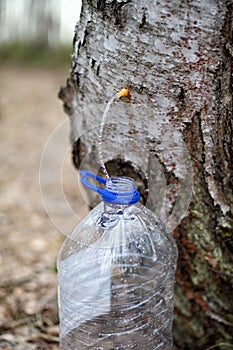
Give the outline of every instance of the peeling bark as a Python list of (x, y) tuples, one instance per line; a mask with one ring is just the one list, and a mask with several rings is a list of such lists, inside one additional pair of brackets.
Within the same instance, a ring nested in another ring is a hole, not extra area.
[[(233, 252), (233, 131), (232, 104), (232, 37), (233, 5), (231, 1), (209, 0), (132, 1), (108, 0), (84, 0), (81, 17), (76, 29), (71, 71), (66, 87), (61, 89), (60, 96), (71, 121), (71, 141), (73, 145), (73, 158), (76, 166), (99, 172), (97, 145), (100, 123), (106, 103), (114, 93), (114, 89), (127, 85), (131, 92), (131, 99), (117, 99), (110, 110), (104, 134), (103, 155), (111, 175), (127, 175), (135, 177), (141, 188), (143, 200), (174, 232), (179, 250), (175, 303), (174, 342), (179, 349), (202, 349), (222, 343), (232, 344), (233, 318), (232, 284), (233, 280), (232, 256)], [(227, 349), (227, 345), (219, 345), (216, 349)], [(92, 205), (97, 198), (91, 198)]]

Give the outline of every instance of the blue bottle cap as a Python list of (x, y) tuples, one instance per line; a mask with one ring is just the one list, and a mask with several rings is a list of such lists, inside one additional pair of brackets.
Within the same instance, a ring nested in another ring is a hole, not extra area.
[[(140, 195), (139, 191), (136, 190), (133, 179), (126, 177), (114, 177), (107, 180), (104, 179), (88, 171), (82, 170), (80, 171), (81, 179), (81, 183), (88, 188), (98, 193), (103, 201), (109, 203), (121, 205), (128, 205), (137, 203), (139, 201)], [(90, 183), (86, 178), (89, 177), (100, 183), (106, 187), (102, 188), (98, 187)]]

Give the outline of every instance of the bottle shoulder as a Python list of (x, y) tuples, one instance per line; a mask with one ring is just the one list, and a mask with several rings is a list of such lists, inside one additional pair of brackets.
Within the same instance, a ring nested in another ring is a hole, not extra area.
[(123, 211), (121, 207), (119, 211), (114, 209), (112, 213), (108, 211), (106, 213), (106, 207), (102, 201), (84, 217), (76, 226), (64, 242), (61, 248), (59, 255), (58, 260), (70, 255), (83, 249), (90, 247), (94, 249), (116, 249), (123, 246), (128, 248), (125, 250), (132, 249), (136, 251), (143, 250), (136, 247), (144, 246), (144, 250), (151, 253), (153, 251), (173, 249), (174, 244), (172, 235), (168, 234), (165, 230), (163, 224), (154, 213), (140, 203), (126, 207), (125, 207)]

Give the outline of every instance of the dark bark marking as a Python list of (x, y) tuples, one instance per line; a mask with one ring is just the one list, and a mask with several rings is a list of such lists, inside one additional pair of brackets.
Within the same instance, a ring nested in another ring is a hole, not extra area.
[(122, 10), (123, 6), (127, 5), (129, 3), (133, 1), (131, 0), (126, 0), (119, 3), (117, 0), (112, 0), (111, 3), (106, 3), (106, 1), (104, 0), (98, 0), (97, 3), (97, 10), (101, 12), (102, 12), (103, 18), (104, 20), (108, 20), (111, 21), (113, 17), (115, 19), (114, 24), (118, 26), (123, 26), (125, 20), (124, 19), (122, 15)]
[(103, 10), (105, 7), (105, 0), (98, 0), (97, 3), (97, 10), (102, 11), (103, 11)]
[(86, 29), (85, 28), (84, 35), (82, 45), (83, 46), (85, 46), (87, 37), (89, 34), (88, 30)]
[(100, 63), (97, 67), (96, 71), (96, 75), (99, 76), (100, 68)]
[[(233, 59), (231, 49), (231, 45), (233, 38), (233, 25), (232, 21), (233, 15), (233, 5), (230, 1), (227, 6), (227, 13), (223, 30), (224, 45), (223, 43), (222, 48), (224, 59), (224, 63), (218, 73), (219, 73), (222, 82), (221, 87), (218, 92), (218, 98), (219, 102), (218, 105), (223, 107), (220, 109), (219, 114), (223, 116), (219, 129), (226, 131), (219, 136), (217, 147), (217, 151), (218, 161), (221, 161), (221, 166), (223, 173), (225, 173), (223, 184), (223, 191), (227, 192), (229, 188), (233, 190), (233, 122), (232, 118), (233, 110), (232, 96), (233, 90)], [(232, 192), (229, 197), (231, 203), (233, 206)], [(227, 174), (231, 174), (227, 178)]]
[[(216, 91), (218, 111), (219, 118), (217, 119), (216, 132), (215, 147), (213, 151), (214, 168), (215, 168), (214, 178), (220, 192), (224, 197), (229, 206), (233, 209), (233, 150), (233, 104), (232, 100), (233, 86), (233, 64), (232, 49), (231, 45), (233, 37), (233, 25), (232, 21), (233, 15), (233, 3), (229, 2), (227, 5), (227, 9), (224, 26), (222, 32), (223, 39), (221, 45), (223, 58), (222, 63), (215, 72), (214, 80), (218, 82), (216, 87)], [(217, 221), (216, 233), (223, 247), (225, 246), (231, 255), (233, 252), (233, 213), (228, 212), (223, 219), (222, 214), (218, 212)]]
[(79, 41), (78, 46), (77, 55), (79, 55), (79, 51), (81, 46), (81, 41)]
[(81, 74), (78, 72), (74, 72), (72, 75), (72, 79), (76, 87), (76, 90), (78, 90), (80, 85), (80, 78)]
[(146, 10), (143, 8), (144, 11), (142, 17), (141, 22), (139, 28), (142, 29), (146, 23), (147, 18), (146, 15)]
[[(77, 32), (75, 32), (73, 39), (72, 46), (73, 44), (73, 49), (77, 41), (78, 37)], [(78, 49), (79, 47), (80, 42), (78, 45)]]
[(91, 61), (91, 68), (93, 69), (95, 66), (96, 60), (92, 58)]
[[(93, 57), (90, 62), (92, 70), (93, 69), (94, 69), (96, 65), (96, 61), (97, 62)], [(100, 66), (100, 64), (98, 64), (95, 71), (96, 71), (96, 76), (99, 76)]]
[(181, 86), (180, 86), (178, 91), (178, 95), (177, 95), (179, 102), (184, 103), (185, 97), (185, 91), (183, 87)]
[(78, 138), (77, 141), (74, 142), (72, 146), (72, 156), (73, 162), (76, 168), (79, 169), (82, 161), (86, 155), (88, 151), (86, 146), (85, 144), (81, 142), (81, 138)]
[[(204, 142), (201, 125), (201, 113), (199, 112), (195, 114), (194, 113), (193, 119), (192, 117), (191, 123), (188, 123), (185, 130), (183, 134), (184, 135), (184, 139), (187, 146), (193, 162), (194, 174), (196, 171), (194, 170), (198, 168), (202, 168), (204, 163), (205, 163), (204, 146)], [(204, 172), (203, 174), (203, 179), (204, 177)], [(206, 182), (205, 185), (207, 185)]]

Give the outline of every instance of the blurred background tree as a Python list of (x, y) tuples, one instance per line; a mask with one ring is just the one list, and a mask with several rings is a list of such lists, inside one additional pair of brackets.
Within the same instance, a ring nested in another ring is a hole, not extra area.
[[(42, 203), (38, 179), (41, 155), (44, 148), (54, 131), (65, 119), (60, 102), (57, 97), (58, 89), (65, 82), (70, 65), (72, 49), (72, 40), (76, 22), (79, 18), (80, 0), (0, 0), (0, 160), (1, 164), (0, 179), (0, 234), (1, 238), (0, 253), (0, 349), (30, 350), (43, 349), (58, 350), (57, 283), (55, 271), (56, 257), (64, 236), (50, 222)], [(66, 225), (70, 225), (71, 217), (58, 199), (54, 179), (57, 174), (56, 160), (61, 153), (66, 162), (62, 176), (64, 180), (66, 197), (73, 207), (78, 204), (78, 212), (84, 207), (76, 185), (76, 170), (71, 181), (73, 167), (69, 157), (68, 128), (64, 128), (53, 154), (54, 159), (45, 170), (46, 194), (53, 206), (59, 212), (54, 214)]]
[(65, 62), (69, 64), (71, 50), (72, 38), (76, 22), (79, 17), (81, 4), (81, 0), (76, 1), (74, 0), (69, 1), (68, 7), (66, 0), (13, 0), (9, 1), (5, 0), (0, 0), (0, 62), (5, 61), (25, 63), (33, 62), (40, 65), (52, 63), (54, 65)]

